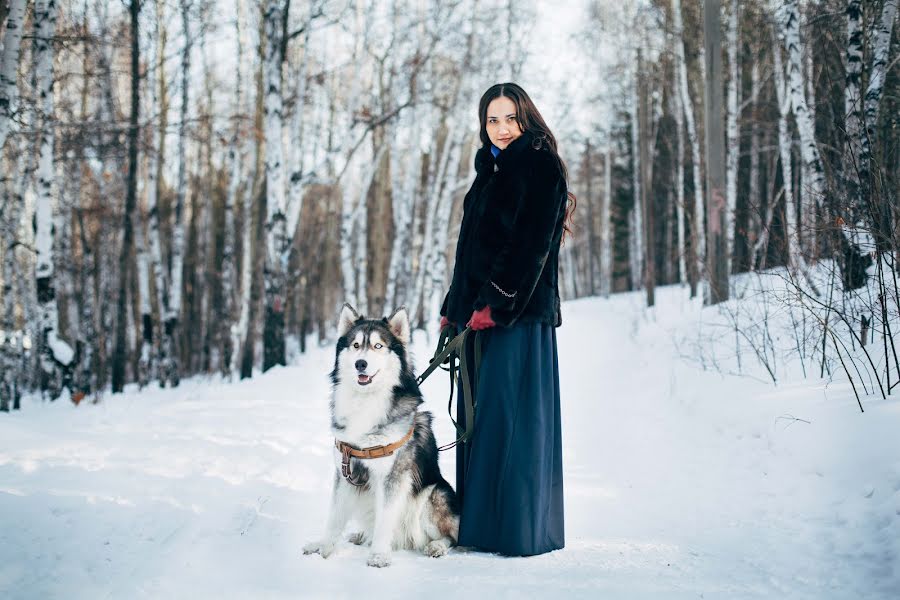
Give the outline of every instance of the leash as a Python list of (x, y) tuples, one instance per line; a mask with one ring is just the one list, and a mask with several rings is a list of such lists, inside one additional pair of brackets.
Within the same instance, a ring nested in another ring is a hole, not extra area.
[[(416, 379), (416, 383), (420, 385), (433, 372), (439, 367), (450, 373), (450, 396), (448, 402), (448, 413), (458, 435), (456, 440), (438, 448), (439, 452), (454, 448), (458, 443), (470, 440), (474, 429), (474, 413), (476, 406), (472, 395), (469, 374), (470, 367), (465, 350), (468, 336), (474, 332), (474, 366), (473, 376), (477, 376), (477, 372), (481, 361), (481, 353), (482, 337), (479, 331), (474, 330), (469, 326), (459, 334), (451, 339), (452, 327), (448, 324), (441, 331), (436, 350), (427, 368)], [(461, 376), (464, 396), (465, 429), (453, 418), (452, 407), (454, 392), (454, 381)], [(447, 368), (440, 366), (446, 361), (450, 363)]]

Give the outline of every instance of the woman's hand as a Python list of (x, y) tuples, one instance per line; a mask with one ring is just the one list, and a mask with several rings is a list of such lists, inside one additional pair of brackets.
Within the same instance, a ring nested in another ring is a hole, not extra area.
[(451, 325), (455, 326), (455, 324), (449, 321), (447, 317), (445, 316), (441, 316), (440, 327), (442, 331), (446, 326)]
[(490, 306), (485, 306), (482, 310), (474, 311), (467, 325), (470, 326), (474, 330), (480, 330), (487, 329), (496, 325), (491, 316), (491, 310)]

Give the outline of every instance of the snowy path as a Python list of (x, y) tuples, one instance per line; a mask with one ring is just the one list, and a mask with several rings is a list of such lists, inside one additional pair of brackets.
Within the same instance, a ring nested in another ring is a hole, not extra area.
[[(687, 317), (662, 312), (648, 321), (633, 295), (608, 300), (588, 299), (565, 304), (563, 327), (558, 330), (562, 380), (567, 547), (550, 555), (521, 559), (458, 551), (439, 561), (400, 551), (388, 570), (365, 567), (366, 550), (345, 544), (328, 560), (300, 555), (299, 546), (323, 532), (331, 475), (327, 398), (332, 348), (311, 351), (295, 365), (234, 385), (193, 379), (174, 392), (154, 389), (108, 398), (98, 407), (28, 402), (22, 412), (0, 417), (0, 598), (399, 598), (426, 595), (430, 598), (895, 598), (900, 579), (900, 401), (869, 400), (861, 416), (846, 385), (813, 382), (777, 387), (698, 370), (675, 359), (669, 329)], [(452, 438), (446, 411), (447, 376), (440, 371), (425, 383), (427, 406), (436, 416), (439, 442)], [(431, 348), (423, 335), (415, 344), (418, 367), (424, 365)], [(442, 454), (442, 468), (452, 483), (453, 452)]]

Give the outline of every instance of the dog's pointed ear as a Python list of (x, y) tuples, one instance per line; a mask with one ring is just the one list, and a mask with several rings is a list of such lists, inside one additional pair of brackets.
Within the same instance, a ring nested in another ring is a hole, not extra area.
[(395, 310), (393, 314), (388, 319), (389, 328), (393, 335), (404, 344), (408, 343), (410, 339), (410, 328), (408, 312), (405, 306), (401, 306)]
[(339, 337), (344, 336), (350, 329), (353, 325), (360, 317), (356, 310), (348, 303), (345, 302), (342, 307), (338, 323), (337, 332)]

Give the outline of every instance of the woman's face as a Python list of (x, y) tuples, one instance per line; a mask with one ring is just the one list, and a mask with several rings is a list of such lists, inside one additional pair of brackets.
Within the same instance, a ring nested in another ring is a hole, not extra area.
[(486, 117), (486, 131), (491, 142), (501, 150), (505, 149), (511, 142), (522, 135), (523, 131), (519, 124), (515, 103), (509, 98), (500, 96), (496, 98), (488, 105)]

